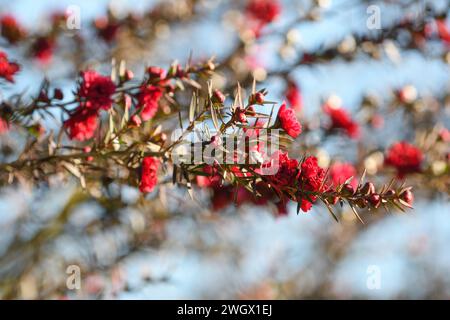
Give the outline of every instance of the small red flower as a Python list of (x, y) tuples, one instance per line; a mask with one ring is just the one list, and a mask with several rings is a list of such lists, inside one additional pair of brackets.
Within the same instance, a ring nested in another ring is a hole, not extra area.
[(341, 185), (342, 184), (347, 181), (350, 177), (354, 178), (349, 182), (351, 186), (352, 186), (355, 190), (358, 184), (358, 180), (356, 179), (356, 175), (357, 173), (355, 168), (352, 164), (348, 163), (343, 163), (337, 162), (330, 166), (329, 173), (330, 182), (335, 186)]
[(405, 141), (400, 141), (392, 145), (387, 152), (385, 163), (387, 165), (395, 167), (400, 178), (404, 177), (408, 173), (420, 172), (420, 168), (423, 156), (422, 152), (416, 147), (412, 145)]
[(138, 108), (142, 108), (141, 117), (144, 122), (152, 118), (156, 113), (158, 109), (158, 105), (159, 101), (163, 94), (161, 88), (151, 85), (142, 86), (140, 92), (138, 96)]
[(302, 110), (303, 106), (302, 96), (299, 87), (293, 81), (289, 81), (287, 87), (285, 95), (287, 100), (292, 107), (296, 112), (300, 112)]
[(98, 125), (97, 118), (98, 117), (97, 110), (93, 109), (83, 108), (78, 108), (71, 116), (69, 119), (64, 122), (64, 126), (69, 130), (69, 135), (70, 139), (81, 141), (87, 140), (93, 137)]
[(5, 52), (0, 51), (0, 78), (3, 78), (8, 81), (13, 83), (14, 81), (13, 76), (20, 70), (20, 66), (16, 63), (8, 61), (8, 58)]
[(277, 187), (293, 187), (295, 182), (298, 171), (298, 161), (295, 159), (290, 159), (287, 153), (278, 151), (270, 157), (278, 162), (276, 163), (272, 161), (262, 166), (278, 166), (273, 168), (276, 172), (272, 175), (267, 177), (272, 183)]
[(287, 107), (285, 103), (283, 103), (279, 109), (277, 118), (280, 123), (281, 128), (286, 131), (288, 135), (289, 135), (293, 138), (296, 138), (302, 132), (302, 128), (296, 117), (295, 112), (291, 109)]
[(96, 72), (92, 70), (88, 70), (81, 73), (82, 78), (82, 82), (78, 91), (79, 98), (85, 98), (84, 107), (91, 108), (96, 110), (101, 109), (107, 110), (111, 108), (113, 101), (111, 97), (114, 93), (116, 88), (115, 85), (109, 77), (100, 75)]
[(1, 34), (9, 43), (14, 44), (23, 39), (26, 35), (26, 31), (19, 24), (15, 18), (11, 15), (5, 15), (0, 18)]
[(55, 40), (47, 37), (40, 37), (36, 39), (31, 48), (32, 56), (37, 59), (40, 63), (45, 64), (49, 63), (51, 60), (53, 56), (55, 45)]
[[(306, 193), (309, 192), (320, 192), (327, 188), (324, 182), (325, 176), (325, 170), (318, 166), (317, 158), (310, 156), (304, 160), (304, 161), (301, 165), (301, 170), (298, 179), (298, 184), (300, 189), (300, 193), (298, 197), (301, 199), (301, 207), (302, 211), (307, 212), (312, 206), (312, 202), (316, 202), (317, 196)], [(302, 192), (306, 195), (301, 194)]]
[(346, 110), (339, 107), (332, 106), (327, 103), (324, 107), (325, 113), (329, 115), (331, 119), (331, 129), (343, 129), (350, 138), (358, 138), (360, 134), (360, 129), (358, 123), (353, 120)]
[(139, 186), (139, 190), (143, 193), (148, 193), (153, 191), (158, 182), (158, 178), (157, 173), (159, 165), (159, 159), (152, 157), (144, 157), (142, 164), (141, 181)]
[(254, 19), (259, 21), (264, 24), (270, 23), (276, 19), (279, 15), (281, 11), (281, 6), (278, 0), (250, 0), (247, 5), (245, 10), (246, 10), (247, 15)]

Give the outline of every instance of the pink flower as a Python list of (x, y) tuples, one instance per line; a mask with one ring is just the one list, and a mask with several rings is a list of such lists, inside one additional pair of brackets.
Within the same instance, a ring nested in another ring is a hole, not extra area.
[(288, 108), (284, 102), (283, 103), (278, 112), (278, 117), (277, 115), (278, 120), (280, 123), (281, 128), (286, 131), (287, 134), (294, 138), (298, 137), (302, 131), (302, 128), (296, 117), (295, 113), (292, 109)]
[(159, 159), (152, 157), (144, 157), (142, 164), (141, 181), (139, 186), (139, 190), (143, 193), (148, 193), (153, 191), (158, 182), (158, 178), (157, 173), (159, 165)]
[(158, 87), (151, 85), (142, 86), (140, 92), (138, 96), (138, 108), (142, 108), (141, 114), (140, 114), (143, 121), (146, 121), (152, 118), (156, 113), (158, 109), (158, 104), (163, 94), (162, 89)]
[(88, 70), (81, 73), (82, 78), (82, 82), (78, 91), (79, 98), (85, 98), (84, 107), (91, 108), (96, 110), (101, 109), (107, 110), (111, 108), (113, 101), (111, 97), (114, 93), (116, 88), (110, 77), (100, 75), (96, 72), (92, 70)]

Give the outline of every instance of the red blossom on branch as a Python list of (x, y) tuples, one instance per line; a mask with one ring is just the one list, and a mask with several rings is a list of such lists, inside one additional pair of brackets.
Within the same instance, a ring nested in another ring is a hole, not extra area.
[(97, 109), (109, 110), (111, 107), (113, 101), (111, 97), (114, 94), (116, 87), (110, 78), (111, 77), (103, 76), (99, 75), (96, 71), (88, 70), (81, 73), (82, 82), (78, 91), (78, 96), (83, 99), (82, 105), (88, 108), (99, 110)]
[(152, 118), (156, 113), (158, 109), (158, 104), (163, 94), (162, 88), (152, 85), (145, 85), (141, 87), (138, 97), (138, 103), (137, 107), (141, 109), (141, 113), (140, 114), (143, 121), (146, 121)]
[(93, 137), (98, 126), (98, 111), (94, 109), (84, 108), (80, 107), (71, 115), (69, 119), (64, 122), (64, 127), (68, 129), (70, 139), (81, 141), (87, 140)]
[(295, 113), (292, 109), (287, 107), (285, 103), (283, 103), (280, 107), (278, 113), (277, 119), (279, 122), (281, 128), (286, 131), (287, 134), (293, 138), (297, 137), (301, 134), (302, 130), (301, 124), (299, 122), (296, 117)]
[[(303, 191), (320, 192), (325, 190), (324, 180), (326, 171), (318, 165), (317, 157), (311, 156), (305, 159), (301, 165), (301, 170), (299, 176), (298, 182), (299, 186), (299, 190)], [(306, 195), (306, 196), (299, 192), (297, 202), (299, 200), (302, 211), (306, 212), (309, 211), (313, 204), (317, 199), (316, 195)]]

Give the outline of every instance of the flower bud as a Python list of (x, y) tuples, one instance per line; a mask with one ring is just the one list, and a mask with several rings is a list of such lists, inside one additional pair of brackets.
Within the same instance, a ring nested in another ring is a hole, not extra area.
[(352, 185), (350, 184), (345, 184), (342, 189), (342, 191), (343, 195), (348, 196), (349, 196), (353, 195), (355, 191)]
[(387, 197), (395, 197), (396, 193), (394, 190), (390, 189), (385, 193), (386, 198)]
[(148, 73), (151, 79), (159, 78), (160, 79), (165, 79), (166, 75), (166, 74), (165, 70), (159, 67), (152, 66), (147, 69), (147, 73)]
[(370, 199), (368, 199), (370, 203), (374, 208), (378, 208), (380, 206), (381, 202), (381, 198), (379, 194), (373, 194), (368, 198)]
[(366, 182), (362, 188), (361, 187), (361, 192), (362, 194), (367, 196), (372, 194), (375, 193), (375, 186), (370, 182)]
[[(83, 148), (83, 152), (86, 153), (90, 153), (92, 150), (90, 146), (86, 146)], [(90, 162), (94, 160), (93, 156), (88, 156), (87, 158), (86, 156), (86, 161)]]
[(53, 98), (59, 100), (63, 100), (64, 96), (62, 90), (58, 88), (56, 88), (55, 87), (54, 92)]
[(262, 105), (264, 103), (265, 99), (264, 94), (261, 92), (257, 92), (253, 94), (249, 97), (249, 100), (250, 104), (257, 104)]
[(236, 107), (234, 115), (235, 121), (242, 123), (247, 123), (247, 118), (245, 114), (245, 109), (241, 107)]
[(135, 127), (139, 127), (142, 123), (142, 122), (141, 118), (137, 115), (133, 115), (130, 119), (130, 125)]
[(127, 69), (125, 72), (124, 76), (124, 80), (127, 81), (128, 81), (134, 78), (134, 73), (130, 70)]
[(404, 191), (400, 194), (400, 198), (404, 201), (411, 206), (413, 205), (414, 200), (414, 196), (412, 192), (409, 189)]
[(218, 103), (223, 104), (225, 100), (226, 99), (224, 94), (219, 90), (214, 90), (212, 97), (212, 101), (215, 103)]

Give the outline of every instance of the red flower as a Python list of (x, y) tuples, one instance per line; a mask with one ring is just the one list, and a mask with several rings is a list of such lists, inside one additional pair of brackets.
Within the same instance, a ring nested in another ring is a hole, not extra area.
[(89, 139), (93, 137), (98, 125), (97, 118), (97, 110), (93, 109), (82, 108), (78, 108), (71, 116), (69, 119), (64, 122), (64, 126), (69, 130), (69, 135), (70, 139), (82, 141)]
[(335, 186), (340, 185), (347, 181), (350, 177), (354, 177), (353, 178), (350, 182), (351, 186), (352, 185), (355, 190), (358, 184), (358, 180), (356, 179), (356, 175), (357, 173), (355, 168), (352, 164), (348, 163), (341, 163), (337, 162), (330, 166), (329, 173), (330, 182)]
[(107, 110), (111, 108), (112, 102), (111, 96), (114, 94), (116, 88), (115, 85), (109, 77), (100, 75), (96, 72), (92, 70), (88, 70), (81, 73), (82, 78), (82, 82), (78, 91), (78, 95), (86, 100), (83, 105), (88, 108), (91, 108), (96, 110), (101, 109)]
[(302, 109), (303, 105), (301, 93), (298, 87), (293, 81), (289, 81), (285, 95), (287, 100), (292, 107), (295, 111), (300, 112)]
[(267, 164), (262, 165), (265, 166), (270, 166), (270, 167), (274, 166), (274, 158), (279, 162), (275, 164), (277, 167), (272, 168), (277, 171), (272, 175), (267, 178), (277, 187), (293, 187), (295, 182), (296, 177), (298, 172), (298, 161), (295, 159), (290, 159), (287, 153), (282, 152), (278, 150), (272, 157), (272, 161)]
[(44, 64), (49, 63), (53, 56), (53, 54), (55, 46), (55, 42), (53, 39), (46, 37), (40, 37), (36, 39), (36, 40), (33, 44), (31, 50), (33, 57), (37, 59), (40, 62)]
[(347, 111), (339, 107), (331, 106), (327, 104), (324, 107), (324, 111), (330, 116), (331, 120), (331, 129), (343, 129), (350, 138), (358, 138), (360, 134), (360, 130), (359, 126), (350, 116)]
[(416, 147), (404, 141), (402, 141), (393, 144), (389, 149), (385, 160), (385, 164), (391, 166), (395, 167), (397, 171), (400, 178), (409, 173), (418, 172), (420, 171), (420, 167), (423, 157), (422, 152)]
[(307, 193), (309, 192), (321, 192), (328, 187), (323, 183), (325, 176), (325, 170), (318, 166), (317, 158), (311, 156), (306, 158), (301, 165), (301, 171), (298, 178), (299, 178), (298, 185), (299, 183), (300, 193), (298, 196), (301, 201), (301, 207), (302, 211), (307, 212), (312, 206), (312, 202), (316, 202), (317, 196), (313, 195)]
[(284, 129), (287, 133), (289, 135), (294, 138), (295, 138), (302, 132), (302, 128), (296, 117), (295, 113), (292, 109), (288, 108), (287, 108), (285, 103), (283, 103), (280, 108), (278, 112), (278, 116), (277, 117), (282, 129)]
[(20, 66), (18, 64), (11, 62), (8, 61), (6, 53), (0, 51), (0, 78), (3, 78), (10, 82), (14, 82), (13, 76), (20, 70)]
[(144, 193), (152, 192), (154, 188), (158, 182), (158, 178), (157, 173), (159, 165), (159, 159), (152, 157), (144, 157), (142, 164), (141, 181), (139, 186), (139, 190)]
[(12, 44), (15, 44), (26, 36), (26, 33), (24, 29), (20, 26), (15, 18), (11, 15), (5, 15), (0, 18), (1, 31), (1, 35)]
[(161, 88), (151, 85), (146, 86), (142, 86), (140, 92), (138, 96), (138, 108), (142, 108), (141, 117), (144, 122), (152, 118), (156, 114), (158, 107), (158, 103), (163, 94)]
[(280, 13), (281, 9), (280, 3), (276, 0), (250, 0), (247, 5), (245, 10), (246, 10), (247, 15), (256, 20), (257, 20), (263, 24), (267, 24), (270, 23), (276, 19)]

